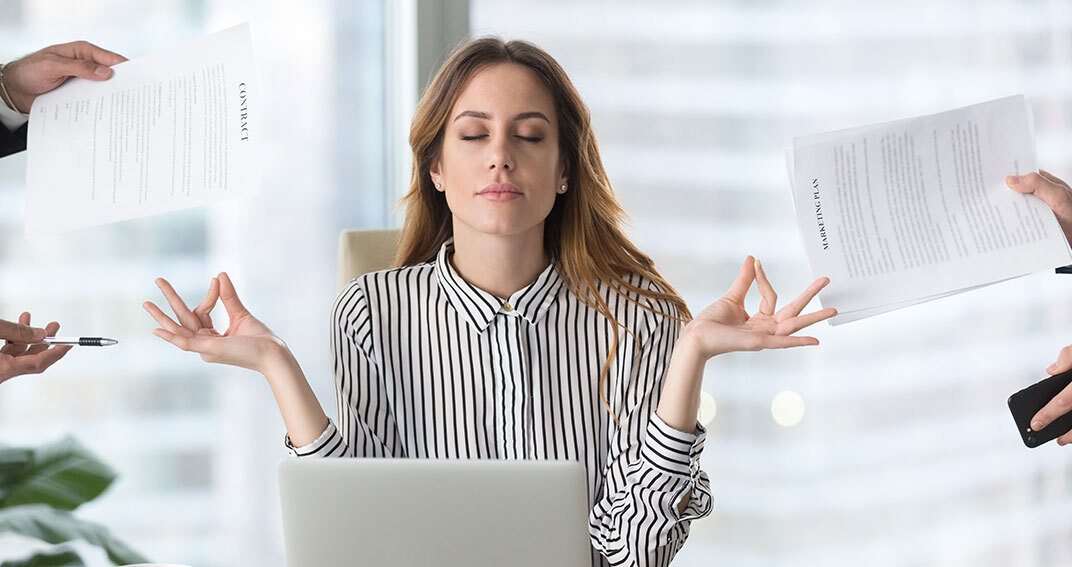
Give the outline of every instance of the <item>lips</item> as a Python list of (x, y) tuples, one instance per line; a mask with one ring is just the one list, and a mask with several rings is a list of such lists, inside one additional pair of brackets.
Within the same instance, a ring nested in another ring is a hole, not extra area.
[(514, 185), (507, 183), (497, 183), (495, 184), (490, 184), (482, 189), (477, 195), (485, 199), (493, 201), (507, 201), (523, 197), (523, 193)]

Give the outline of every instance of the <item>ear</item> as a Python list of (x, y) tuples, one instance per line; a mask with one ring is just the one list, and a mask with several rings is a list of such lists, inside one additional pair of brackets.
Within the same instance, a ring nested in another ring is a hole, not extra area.
[(440, 163), (440, 159), (437, 159), (433, 161), (430, 167), (429, 172), (434, 185), (437, 191), (443, 192), (443, 183)]
[(558, 180), (557, 186), (560, 186), (564, 184), (567, 184), (568, 180), (568, 170), (564, 159), (563, 158), (562, 170), (560, 176)]

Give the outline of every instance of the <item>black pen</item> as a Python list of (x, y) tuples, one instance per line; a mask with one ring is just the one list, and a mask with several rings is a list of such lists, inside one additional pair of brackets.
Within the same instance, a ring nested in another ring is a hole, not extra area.
[(99, 337), (46, 337), (43, 341), (31, 344), (63, 345), (80, 346), (110, 346), (119, 343), (115, 339)]

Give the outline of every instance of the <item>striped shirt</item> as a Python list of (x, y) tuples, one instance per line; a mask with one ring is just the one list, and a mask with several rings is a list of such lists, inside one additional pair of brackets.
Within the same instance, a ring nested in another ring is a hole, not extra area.
[[(698, 423), (696, 435), (671, 429), (655, 413), (670, 358), (681, 324), (661, 313), (677, 314), (671, 303), (634, 296), (661, 314), (644, 310), (604, 284), (600, 293), (620, 323), (639, 339), (620, 329), (619, 345), (607, 379), (607, 398), (621, 424), (620, 428), (602, 405), (599, 389), (600, 370), (610, 350), (613, 331), (609, 321), (570, 292), (551, 264), (533, 282), (504, 301), (466, 282), (452, 266), (453, 243), (446, 242), (434, 260), (419, 265), (370, 273), (352, 280), (340, 293), (333, 307), (332, 345), (338, 416), (315, 441), (300, 447), (287, 446), (295, 456), (466, 459), (551, 459), (580, 461), (586, 467), (593, 565), (667, 566), (688, 535), (690, 520), (708, 515), (713, 505), (707, 476), (698, 466), (706, 431)], [(678, 513), (677, 503), (691, 489), (691, 500), (683, 515)], [(633, 275), (630, 283), (654, 290), (652, 281)]]

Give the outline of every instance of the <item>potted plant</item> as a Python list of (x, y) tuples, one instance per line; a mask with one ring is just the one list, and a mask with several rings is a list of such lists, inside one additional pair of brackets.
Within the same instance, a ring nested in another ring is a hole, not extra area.
[(85, 564), (74, 543), (80, 540), (103, 551), (111, 562), (117, 565), (148, 562), (144, 557), (117, 539), (104, 526), (77, 518), (72, 512), (83, 503), (93, 500), (107, 489), (116, 478), (114, 472), (72, 438), (68, 437), (54, 443), (35, 448), (0, 447), (0, 535), (13, 534), (52, 545), (40, 546), (26, 556), (17, 558), (0, 558), (0, 567), (34, 567), (81, 566)]

